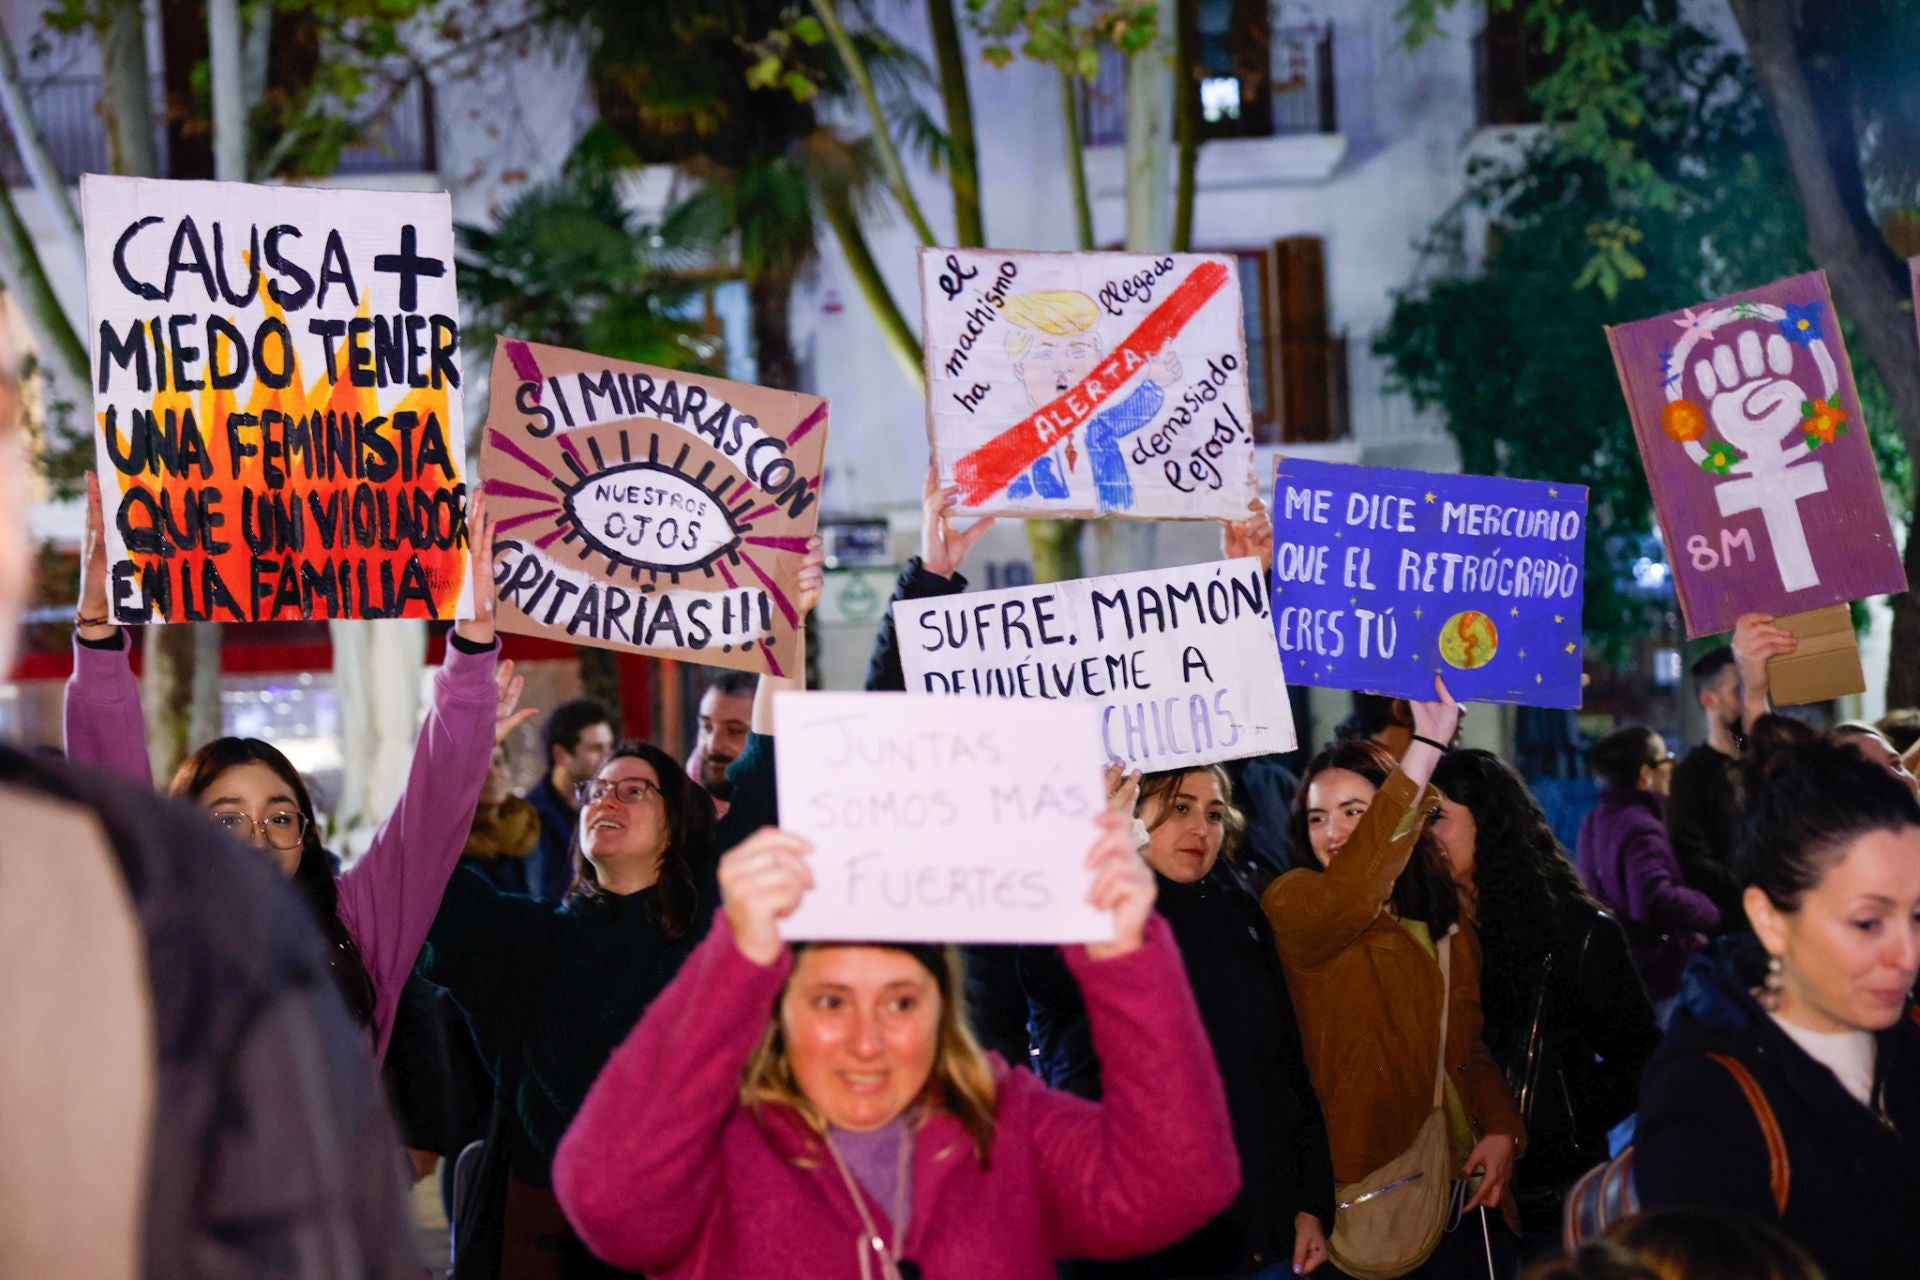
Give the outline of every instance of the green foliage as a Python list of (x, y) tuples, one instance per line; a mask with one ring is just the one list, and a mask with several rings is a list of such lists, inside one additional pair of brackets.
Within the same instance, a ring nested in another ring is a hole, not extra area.
[(1145, 50), (1156, 42), (1158, 4), (1147, 0), (1049, 0), (966, 0), (966, 7), (975, 30), (987, 41), (982, 54), (991, 65), (1004, 68), (1017, 54), (1085, 80), (1097, 76), (1100, 51), (1111, 48), (1129, 55)]
[[(1652, 528), (1651, 500), (1603, 327), (1643, 318), (1809, 267), (1797, 205), (1778, 194), (1788, 186), (1779, 149), (1742, 63), (1692, 29), (1676, 29), (1645, 68), (1650, 109), (1640, 122), (1639, 152), (1675, 194), (1669, 208), (1631, 207), (1600, 159), (1570, 155), (1550, 137), (1537, 138), (1512, 160), (1477, 162), (1465, 197), (1429, 234), (1423, 279), (1401, 293), (1375, 351), (1388, 361), (1396, 387), (1444, 413), (1467, 472), (1583, 483), (1590, 488), (1585, 619), (1589, 644), (1615, 658), (1648, 629), (1660, 604), (1634, 591), (1631, 568)], [(1578, 284), (1591, 265), (1597, 228), (1622, 257), (1609, 261), (1611, 291)], [(1468, 248), (1484, 226), (1484, 257)], [(1863, 397), (1872, 375), (1862, 368)]]
[(592, 163), (573, 163), (556, 180), (527, 189), (502, 211), (493, 230), (460, 225), (459, 286), (464, 299), (470, 345), (483, 346), (504, 334), (667, 367), (717, 372), (717, 347), (686, 314), (699, 285), (681, 273), (692, 255), (661, 229), (637, 225), (625, 207), (612, 172)]

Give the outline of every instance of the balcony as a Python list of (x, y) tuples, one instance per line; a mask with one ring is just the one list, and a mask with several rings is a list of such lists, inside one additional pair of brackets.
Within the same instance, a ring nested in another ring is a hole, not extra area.
[[(1338, 130), (1334, 69), (1334, 34), (1330, 24), (1202, 32), (1193, 91), (1199, 95), (1202, 139), (1246, 139), (1336, 134)], [(1079, 111), (1082, 141), (1089, 149), (1123, 145), (1126, 131), (1125, 57), (1116, 50), (1103, 50), (1095, 79), (1079, 82)]]
[[(101, 80), (96, 76), (59, 76), (30, 80), (24, 85), (30, 109), (57, 170), (69, 184), (84, 172), (105, 173), (110, 169), (105, 125), (100, 112)], [(386, 109), (363, 121), (360, 141), (342, 150), (336, 174), (347, 176), (433, 172), (437, 167), (434, 102), (431, 87), (416, 76), (385, 104)], [(0, 175), (12, 188), (31, 185), (10, 126), (0, 117)], [(164, 171), (167, 151), (164, 130), (157, 141)]]

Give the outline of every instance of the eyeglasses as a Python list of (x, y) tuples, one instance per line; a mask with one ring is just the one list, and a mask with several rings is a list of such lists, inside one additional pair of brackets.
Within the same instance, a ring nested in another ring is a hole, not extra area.
[(213, 820), (230, 834), (241, 840), (257, 837), (269, 846), (278, 849), (289, 850), (301, 846), (308, 823), (305, 815), (296, 811), (276, 811), (259, 822), (233, 810), (212, 813)]
[(1659, 769), (1672, 767), (1677, 763), (1678, 757), (1670, 753), (1648, 763), (1650, 768)]
[(627, 806), (635, 806), (661, 794), (659, 786), (650, 780), (635, 778), (615, 781), (602, 779), (595, 779), (579, 783), (575, 790), (576, 801), (583, 806), (600, 801), (611, 793), (620, 804)]

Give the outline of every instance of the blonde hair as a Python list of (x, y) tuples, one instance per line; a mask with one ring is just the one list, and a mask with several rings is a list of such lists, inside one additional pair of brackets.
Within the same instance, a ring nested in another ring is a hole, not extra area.
[[(933, 1065), (919, 1100), (958, 1119), (971, 1138), (979, 1165), (987, 1166), (994, 1131), (997, 1090), (991, 1067), (967, 1022), (962, 1004), (962, 969), (958, 951), (951, 946), (940, 948), (941, 971), (934, 974), (941, 998), (937, 1045)], [(759, 1119), (761, 1106), (771, 1104), (790, 1108), (824, 1141), (828, 1122), (797, 1084), (785, 1040), (779, 1008), (786, 995), (784, 987), (763, 1035), (750, 1056), (743, 1074), (740, 1099)]]
[(1003, 304), (1000, 312), (1014, 327), (1007, 334), (1006, 345), (1009, 355), (1016, 360), (1023, 358), (1034, 342), (1035, 331), (1059, 338), (1092, 331), (1099, 320), (1099, 309), (1093, 298), (1082, 292), (1067, 290), (1047, 290), (1014, 295)]

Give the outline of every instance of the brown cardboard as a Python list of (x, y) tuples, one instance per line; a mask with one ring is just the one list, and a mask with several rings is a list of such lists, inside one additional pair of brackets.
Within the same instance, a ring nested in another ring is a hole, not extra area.
[(828, 405), (819, 398), (502, 337), (495, 348), (481, 458), (489, 509), (497, 521), (495, 568), (501, 631), (779, 675), (796, 672), (800, 660), (797, 582), (808, 538), (815, 532)]
[(1773, 703), (1780, 706), (1802, 705), (1865, 692), (1865, 679), (1848, 605), (1838, 605), (1776, 618), (1775, 623), (1791, 631), (1799, 642), (1795, 653), (1773, 658), (1768, 663), (1769, 687)]

